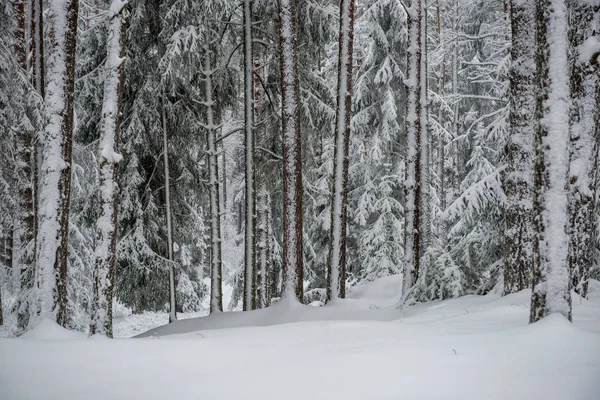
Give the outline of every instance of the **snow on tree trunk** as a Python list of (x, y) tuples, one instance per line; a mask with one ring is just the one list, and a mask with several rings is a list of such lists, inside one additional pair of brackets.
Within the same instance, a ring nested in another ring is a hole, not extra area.
[(212, 77), (214, 70), (211, 70), (211, 64), (210, 51), (208, 46), (204, 46), (205, 56), (203, 73), (205, 81), (205, 100), (203, 103), (207, 108), (207, 123), (203, 126), (207, 131), (208, 135), (209, 183), (210, 211), (211, 218), (210, 227), (211, 234), (210, 247), (211, 283), (210, 313), (222, 312), (222, 266), (220, 212), (218, 168), (217, 135), (218, 126), (214, 124), (213, 107), (215, 101), (213, 100)]
[(265, 185), (263, 184), (258, 192), (257, 203), (257, 263), (258, 265), (257, 270), (258, 274), (257, 285), (257, 308), (264, 308), (268, 306), (270, 301), (269, 286), (269, 279), (271, 264), (269, 247), (270, 243), (269, 238), (269, 210), (271, 206), (270, 197)]
[(282, 297), (290, 299), (294, 297), (301, 302), (303, 298), (303, 277), (302, 186), (302, 168), (300, 118), (300, 101), (296, 31), (296, 3), (292, 0), (278, 0), (279, 11), (280, 63), (282, 114), (283, 189), (283, 284)]
[(332, 203), (327, 285), (327, 299), (331, 301), (345, 297), (347, 232), (349, 148), (352, 95), (352, 77), (355, 1), (351, 0), (342, 0), (340, 4), (339, 44), (338, 53), (338, 80), (336, 118), (334, 137), (335, 142), (334, 149), (335, 153), (333, 179)]
[(256, 308), (256, 275), (255, 264), (256, 258), (255, 254), (256, 216), (255, 173), (254, 162), (255, 148), (253, 127), (254, 121), (254, 90), (253, 67), (252, 34), (252, 0), (244, 0), (243, 8), (244, 24), (244, 87), (245, 105), (244, 109), (245, 121), (245, 246), (244, 269), (244, 288), (243, 311), (251, 310)]
[[(419, 88), (419, 113), (420, 122), (419, 126), (420, 132), (420, 152), (419, 156), (420, 166), (420, 175), (418, 184), (420, 188), (419, 220), (420, 220), (419, 232), (420, 252), (419, 261), (431, 243), (431, 214), (432, 210), (431, 203), (431, 167), (430, 163), (431, 141), (428, 126), (429, 115), (428, 98), (428, 71), (427, 50), (428, 40), (427, 17), (428, 8), (427, 4), (427, 0), (421, 0), (420, 29), (419, 43), (421, 51), (420, 57)], [(420, 261), (416, 270), (416, 278), (419, 274)]]
[(569, 77), (567, 25), (567, 8), (564, 0), (540, 0), (536, 13), (536, 23), (538, 48), (536, 60), (539, 77), (538, 97), (536, 118), (540, 121), (536, 133), (536, 146), (534, 214), (536, 240), (533, 272), (530, 322), (535, 322), (552, 313), (559, 313), (572, 320), (571, 289), (567, 257), (568, 251), (567, 216), (567, 190), (569, 127)]
[(593, 5), (588, 2), (569, 0), (570, 11), (569, 38), (570, 42), (571, 90), (572, 102), (570, 120), (570, 133), (569, 212), (569, 230), (570, 234), (569, 253), (569, 266), (575, 291), (585, 297), (587, 296), (589, 273), (593, 258), (596, 230), (595, 206), (596, 190), (594, 159), (597, 154), (597, 143), (594, 139), (598, 109), (596, 98), (599, 82), (597, 61), (592, 62), (588, 48), (599, 48), (598, 37), (593, 34), (599, 23), (600, 5)]
[(91, 310), (90, 335), (99, 334), (112, 337), (112, 313), (117, 235), (118, 205), (119, 193), (117, 180), (118, 164), (123, 157), (117, 153), (120, 133), (121, 104), (124, 82), (125, 43), (126, 31), (122, 11), (128, 0), (113, 0), (109, 10), (109, 27), (107, 53), (105, 68), (104, 95), (100, 126), (99, 172), (100, 212), (96, 227), (95, 265), (93, 283), (93, 296)]
[[(20, 277), (20, 292), (18, 297), (17, 316), (19, 329), (24, 330), (27, 326), (29, 314), (29, 301), (28, 296), (33, 285), (33, 268), (35, 261), (35, 219), (34, 196), (34, 181), (33, 177), (34, 169), (35, 142), (34, 131), (20, 124), (17, 134), (17, 148), (19, 185), (19, 221), (16, 228), (21, 244), (21, 250), (17, 255), (15, 269), (19, 271)], [(27, 53), (27, 48), (25, 4), (25, 0), (19, 0), (14, 3), (17, 25), (15, 49), (16, 58), (20, 66), (25, 72), (28, 68)]]
[(172, 216), (171, 212), (170, 191), (170, 173), (168, 151), (168, 140), (167, 121), (166, 110), (167, 100), (165, 88), (163, 86), (162, 93), (162, 120), (163, 142), (164, 175), (165, 179), (165, 210), (167, 226), (167, 240), (169, 267), (169, 323), (173, 322), (177, 320), (176, 309), (176, 295), (173, 247)]
[(429, 166), (428, 161), (427, 106), (426, 63), (423, 59), (425, 43), (423, 3), (419, 0), (413, 0), (408, 10), (408, 19), (409, 47), (407, 51), (408, 76), (404, 83), (407, 87), (408, 92), (406, 121), (407, 127), (407, 176), (405, 181), (406, 199), (406, 226), (405, 249), (402, 296), (404, 302), (410, 289), (418, 277), (420, 262), (426, 246), (426, 238), (429, 231), (428, 204)]
[(533, 260), (533, 217), (532, 213), (534, 140), (536, 125), (532, 117), (535, 113), (537, 89), (535, 85), (535, 2), (528, 0), (511, 0), (511, 11), (512, 37), (510, 77), (510, 113), (509, 117), (510, 131), (507, 147), (507, 171), (503, 182), (508, 204), (506, 208), (504, 236), (505, 255), (504, 260), (504, 294), (514, 293), (530, 286), (530, 277)]
[(50, 3), (51, 29), (50, 51), (46, 105), (47, 120), (43, 140), (43, 153), (41, 171), (39, 205), (40, 203), (36, 277), (38, 290), (36, 316), (40, 318), (51, 318), (64, 327), (67, 321), (67, 287), (68, 237), (72, 148), (75, 59), (78, 7), (78, 0), (55, 0)]

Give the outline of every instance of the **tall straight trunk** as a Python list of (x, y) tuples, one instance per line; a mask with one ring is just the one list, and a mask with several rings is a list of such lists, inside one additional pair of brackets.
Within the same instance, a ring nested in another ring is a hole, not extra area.
[(121, 107), (124, 83), (126, 46), (125, 48), (126, 26), (122, 12), (127, 0), (113, 0), (109, 10), (109, 29), (104, 87), (104, 95), (100, 131), (99, 166), (100, 215), (97, 221), (96, 228), (95, 266), (93, 284), (93, 295), (91, 311), (90, 335), (99, 334), (109, 337), (113, 337), (112, 320), (112, 310), (116, 253), (118, 210), (118, 164), (122, 158), (118, 151), (120, 133)]
[[(20, 205), (17, 229), (21, 245), (21, 251), (17, 254), (15, 270), (19, 269), (21, 289), (18, 300), (17, 320), (19, 329), (24, 330), (27, 326), (29, 315), (29, 305), (28, 296), (33, 286), (33, 268), (35, 261), (35, 220), (34, 191), (34, 157), (36, 153), (34, 149), (35, 145), (34, 134), (32, 130), (21, 128), (17, 134), (17, 155), (19, 162), (19, 200)], [(25, 4), (25, 0), (19, 0), (14, 3), (17, 24), (15, 54), (20, 66), (25, 72), (28, 68)]]
[(78, 0), (56, 0), (49, 3), (51, 8), (51, 52), (48, 75), (48, 91), (46, 99), (47, 122), (44, 131), (41, 173), (40, 198), (39, 222), (36, 279), (39, 292), (36, 315), (42, 318), (51, 318), (56, 320), (58, 324), (65, 326), (67, 322), (67, 276), (68, 254), (69, 214), (71, 179), (74, 89), (76, 40), (77, 32)]
[(534, 142), (536, 127), (531, 115), (535, 115), (537, 94), (535, 56), (536, 49), (535, 36), (535, 0), (512, 0), (510, 10), (512, 35), (509, 100), (510, 113), (509, 117), (510, 135), (506, 149), (508, 166), (503, 182), (508, 204), (505, 211), (504, 248), (504, 295), (513, 293), (529, 287), (534, 254), (533, 249), (533, 176)]
[(204, 46), (205, 57), (203, 73), (205, 81), (205, 100), (203, 103), (207, 108), (207, 123), (203, 126), (207, 131), (208, 152), (210, 213), (211, 217), (210, 228), (211, 233), (210, 248), (211, 282), (211, 289), (210, 312), (215, 313), (223, 311), (222, 300), (222, 260), (221, 239), (220, 214), (218, 167), (217, 136), (218, 127), (214, 122), (213, 98), (212, 77), (214, 70), (211, 70), (211, 53), (208, 46)]
[(297, 48), (296, 37), (296, 2), (292, 0), (278, 0), (279, 11), (280, 65), (282, 104), (282, 138), (283, 168), (283, 284), (282, 297), (303, 300), (303, 265), (302, 170), (300, 116), (300, 99)]
[(569, 80), (567, 24), (567, 8), (564, 0), (539, 0), (536, 12), (537, 46), (538, 96), (536, 118), (539, 122), (536, 134), (536, 160), (534, 174), (534, 212), (536, 243), (534, 257), (530, 322), (535, 322), (552, 313), (559, 313), (572, 320), (571, 288), (567, 256), (568, 252), (567, 216), (567, 190), (569, 129)]
[(352, 77), (355, 0), (341, 0), (340, 6), (339, 44), (338, 53), (338, 80), (336, 117), (334, 137), (335, 143), (334, 148), (335, 153), (333, 177), (332, 203), (327, 285), (327, 299), (331, 301), (345, 297), (347, 230), (349, 150), (352, 95)]
[(429, 134), (428, 123), (429, 118), (428, 95), (429, 86), (428, 81), (428, 75), (427, 44), (428, 46), (427, 0), (420, 0), (421, 13), (419, 45), (421, 49), (420, 59), (419, 84), (419, 113), (420, 122), (419, 126), (420, 142), (421, 143), (419, 156), (420, 168), (419, 184), (420, 188), (419, 221), (420, 221), (419, 232), (420, 251), (419, 262), (416, 272), (416, 278), (419, 274), (420, 262), (422, 256), (431, 243), (431, 166), (430, 162), (431, 154), (431, 135)]
[(167, 100), (165, 88), (163, 86), (162, 93), (162, 119), (163, 141), (164, 176), (165, 178), (165, 208), (167, 228), (167, 240), (169, 267), (169, 303), (170, 307), (169, 316), (169, 323), (173, 322), (177, 320), (176, 307), (175, 279), (173, 247), (172, 216), (170, 198), (170, 174), (168, 150), (168, 140), (167, 121), (166, 110)]
[(252, 35), (252, 0), (244, 0), (243, 6), (244, 28), (244, 89), (245, 105), (244, 109), (245, 119), (245, 243), (243, 311), (251, 310), (256, 308), (256, 271), (255, 264), (256, 260), (255, 251), (256, 217), (255, 170), (254, 166), (255, 146), (253, 127), (254, 121), (254, 93)]
[(569, 247), (569, 264), (574, 290), (585, 298), (587, 294), (590, 269), (593, 260), (597, 220), (595, 216), (596, 200), (596, 187), (594, 161), (597, 144), (594, 139), (598, 109), (596, 95), (599, 83), (597, 61), (588, 59), (588, 55), (580, 53), (583, 44), (589, 39), (593, 37), (599, 23), (600, 6), (588, 2), (569, 0), (570, 18), (569, 30), (571, 77), (571, 94), (572, 102), (570, 118), (570, 132), (569, 219), (570, 242)]
[(405, 82), (408, 92), (406, 124), (407, 124), (407, 178), (405, 183), (406, 197), (406, 219), (405, 252), (403, 278), (402, 297), (404, 301), (417, 278), (422, 253), (421, 248), (421, 230), (422, 218), (421, 199), (423, 187), (421, 182), (422, 174), (423, 154), (422, 147), (427, 146), (427, 142), (423, 142), (422, 127), (422, 121), (421, 82), (422, 64), (421, 31), (422, 7), (421, 0), (412, 0), (409, 10), (408, 23), (409, 45), (407, 62), (408, 66), (408, 78)]
[[(440, 209), (443, 211), (446, 207), (445, 180), (445, 139), (443, 133), (438, 137), (438, 171), (439, 187)], [(443, 98), (446, 81), (446, 69), (445, 62), (446, 58), (445, 53), (442, 59), (440, 75), (438, 87), (438, 95)], [(436, 11), (438, 36), (440, 41), (440, 47), (445, 49), (445, 45), (443, 37), (443, 30), (441, 20), (441, 14), (440, 3), (438, 2)], [(445, 243), (446, 235), (446, 231), (442, 221), (440, 221), (440, 239)], [(441, 106), (438, 109), (438, 123), (441, 123), (443, 116), (442, 112), (443, 110)]]
[(270, 197), (265, 185), (263, 183), (259, 190), (257, 200), (257, 272), (258, 277), (257, 282), (257, 308), (264, 308), (268, 306), (270, 301), (269, 286), (269, 279), (271, 264), (270, 260), (269, 235), (270, 222), (269, 217), (269, 210), (271, 206)]
[[(45, 99), (46, 85), (45, 70), (44, 41), (43, 28), (44, 24), (43, 19), (43, 0), (31, 0), (30, 31), (30, 68), (32, 72), (31, 78), (34, 87), (43, 100)], [(34, 236), (34, 241), (32, 259), (37, 260), (37, 246), (39, 215), (39, 178), (40, 156), (40, 145), (34, 143), (33, 147), (32, 162), (33, 210), (34, 208), (34, 216), (33, 220), (34, 228), (33, 232)], [(38, 133), (38, 142), (41, 142), (42, 133)]]

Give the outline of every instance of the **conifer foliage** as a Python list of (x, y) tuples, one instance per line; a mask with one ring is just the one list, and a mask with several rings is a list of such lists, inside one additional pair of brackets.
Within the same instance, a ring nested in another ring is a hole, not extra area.
[(509, 294), (526, 289), (532, 292), (530, 322), (558, 312), (571, 320), (571, 288), (586, 298), (591, 280), (600, 278), (599, 154), (600, 150), (599, 6), (597, 2), (570, 0), (407, 0), (300, 0), (138, 0), (134, 1), (14, 0), (0, 10), (0, 321), (18, 336), (48, 317), (67, 327), (112, 337), (114, 306), (136, 313), (164, 312), (172, 323), (183, 316), (269, 307), (278, 301), (325, 305), (378, 278), (400, 273), (399, 306), (472, 294)]

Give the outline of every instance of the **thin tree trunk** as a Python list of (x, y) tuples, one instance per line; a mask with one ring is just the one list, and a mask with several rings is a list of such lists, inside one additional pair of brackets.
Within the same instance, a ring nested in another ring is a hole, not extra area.
[(340, 5), (340, 14), (338, 60), (338, 80), (335, 131), (334, 135), (335, 141), (335, 153), (333, 179), (331, 224), (327, 284), (327, 299), (332, 302), (339, 297), (345, 298), (347, 229), (349, 149), (352, 96), (352, 77), (355, 0), (341, 0)]
[(59, 325), (66, 326), (67, 320), (67, 279), (69, 215), (71, 176), (75, 59), (78, 7), (78, 0), (57, 0), (50, 2), (52, 19), (51, 32), (51, 42), (52, 48), (48, 77), (50, 89), (46, 101), (47, 124), (45, 128), (43, 144), (43, 158), (41, 170), (43, 184), (40, 188), (40, 204), (44, 205), (39, 212), (40, 225), (38, 234), (37, 269), (37, 284), (39, 292), (36, 315), (42, 318), (51, 318), (56, 320)]
[[(42, 99), (45, 99), (45, 59), (44, 55), (43, 20), (43, 0), (32, 0), (31, 10), (30, 57), (33, 84), (36, 90), (40, 95)], [(32, 175), (34, 219), (33, 217), (34, 232), (33, 260), (37, 260), (37, 246), (39, 215), (39, 208), (38, 204), (39, 200), (39, 184), (40, 144), (35, 142), (33, 146), (32, 163)]]
[(257, 308), (264, 308), (268, 306), (270, 301), (269, 292), (269, 278), (271, 265), (270, 261), (269, 240), (269, 210), (271, 206), (270, 197), (265, 185), (263, 184), (258, 192), (257, 205), (257, 258), (258, 263), (257, 304)]
[(243, 6), (244, 26), (244, 86), (245, 106), (244, 110), (245, 118), (245, 241), (243, 311), (256, 309), (256, 272), (255, 268), (256, 258), (255, 253), (256, 217), (255, 170), (254, 166), (255, 142), (253, 129), (254, 119), (254, 91), (252, 37), (252, 0), (244, 0)]
[(204, 126), (208, 133), (209, 183), (209, 189), (211, 222), (210, 226), (211, 232), (210, 262), (211, 268), (211, 291), (210, 312), (214, 313), (223, 311), (222, 300), (222, 263), (221, 240), (220, 217), (219, 187), (218, 174), (218, 159), (216, 138), (218, 126), (214, 124), (213, 105), (214, 105), (212, 83), (212, 76), (214, 72), (211, 68), (210, 50), (208, 46), (204, 46), (205, 56), (203, 73), (205, 81), (205, 99), (204, 104), (207, 108), (207, 122)]
[(535, 322), (552, 313), (559, 313), (572, 320), (571, 289), (567, 256), (568, 252), (567, 216), (567, 190), (569, 127), (569, 85), (567, 8), (564, 0), (540, 0), (536, 11), (537, 47), (537, 68), (539, 75), (538, 99), (536, 114), (536, 119), (540, 121), (536, 133), (536, 160), (534, 174), (534, 215), (536, 240), (533, 272), (530, 322)]
[(125, 48), (126, 26), (122, 12), (127, 0), (113, 0), (109, 10), (110, 19), (104, 88), (104, 96), (102, 114), (100, 126), (99, 171), (100, 213), (96, 226), (95, 267), (93, 285), (94, 290), (91, 311), (90, 335), (99, 334), (113, 338), (112, 319), (112, 311), (116, 253), (118, 210), (118, 164), (122, 158), (118, 151), (120, 133), (121, 109), (124, 82), (126, 46)]
[(169, 269), (169, 302), (170, 306), (169, 317), (169, 323), (173, 322), (177, 320), (176, 307), (176, 299), (175, 278), (173, 248), (172, 223), (172, 219), (170, 199), (170, 173), (168, 151), (168, 139), (167, 124), (166, 109), (167, 99), (165, 89), (163, 86), (162, 93), (162, 117), (163, 139), (164, 176), (165, 178), (165, 208), (167, 227), (167, 238)]
[(593, 262), (597, 220), (595, 213), (596, 204), (596, 189), (594, 161), (597, 144), (594, 139), (598, 109), (596, 98), (599, 84), (597, 62), (583, 58), (580, 52), (581, 47), (588, 38), (592, 38), (599, 23), (600, 6), (580, 1), (569, 0), (570, 15), (569, 34), (570, 45), (571, 85), (572, 106), (570, 116), (570, 137), (569, 212), (570, 225), (569, 264), (574, 290), (585, 298), (587, 293), (590, 268)]
[(512, 34), (510, 78), (510, 114), (509, 118), (510, 134), (506, 149), (508, 166), (504, 181), (504, 188), (508, 203), (505, 215), (504, 244), (504, 294), (510, 294), (529, 287), (531, 270), (533, 263), (533, 217), (532, 213), (533, 187), (533, 169), (535, 124), (531, 116), (535, 115), (537, 90), (535, 78), (536, 74), (534, 62), (535, 56), (535, 2), (512, 0), (510, 9)]
[(282, 297), (303, 300), (303, 282), (302, 179), (301, 139), (300, 120), (300, 101), (296, 31), (296, 4), (294, 0), (278, 0), (279, 10), (280, 59), (282, 106), (283, 200), (283, 284)]
[(420, 170), (419, 184), (420, 188), (419, 221), (419, 241), (420, 249), (419, 262), (417, 265), (415, 279), (419, 277), (420, 263), (421, 258), (431, 243), (431, 177), (430, 156), (431, 152), (430, 141), (430, 136), (428, 128), (429, 111), (428, 102), (428, 75), (427, 46), (428, 42), (427, 5), (427, 0), (420, 0), (421, 11), (420, 32), (419, 43), (421, 50), (420, 58), (419, 87), (419, 113), (420, 122), (419, 126), (420, 142), (420, 156), (419, 154)]

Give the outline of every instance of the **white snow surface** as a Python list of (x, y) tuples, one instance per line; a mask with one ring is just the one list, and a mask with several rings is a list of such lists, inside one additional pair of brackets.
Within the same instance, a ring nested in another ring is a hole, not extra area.
[(573, 325), (556, 313), (534, 324), (528, 325), (530, 291), (526, 290), (509, 296), (465, 296), (457, 299), (420, 304), (406, 309), (403, 316), (395, 307), (401, 287), (399, 276), (380, 279), (355, 290), (347, 300), (340, 300), (333, 306), (311, 307), (283, 302), (265, 310), (223, 313), (213, 316), (184, 320), (152, 330), (142, 339), (91, 340), (80, 334), (67, 331), (47, 321), (20, 339), (0, 339), (0, 399), (12, 400), (27, 399), (179, 399), (457, 399), (598, 400), (600, 393), (600, 284), (592, 281), (589, 301), (574, 296)]

